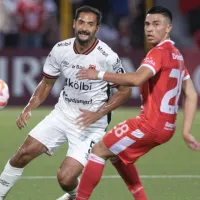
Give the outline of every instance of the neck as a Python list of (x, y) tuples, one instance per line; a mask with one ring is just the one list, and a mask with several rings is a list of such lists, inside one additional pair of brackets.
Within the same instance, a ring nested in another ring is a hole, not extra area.
[(170, 38), (171, 37), (167, 36), (165, 37), (160, 41), (158, 41), (160, 42), (152, 45), (154, 47), (163, 42), (166, 40), (170, 40)]
[(164, 37), (159, 43), (161, 43), (165, 41), (166, 40), (170, 40), (170, 37), (168, 36)]
[(87, 42), (85, 42), (81, 43), (80, 41), (76, 39), (75, 41), (76, 49), (79, 51), (77, 52), (84, 53), (86, 51), (88, 50), (86, 49), (89, 49), (95, 41), (96, 39), (97, 38), (93, 38), (93, 39)]

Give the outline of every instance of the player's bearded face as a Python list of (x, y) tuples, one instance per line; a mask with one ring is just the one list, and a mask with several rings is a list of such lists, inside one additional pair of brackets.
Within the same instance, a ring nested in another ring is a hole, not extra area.
[(78, 18), (77, 21), (74, 21), (74, 25), (73, 26), (75, 30), (75, 35), (79, 42), (84, 43), (88, 42), (94, 38), (99, 28), (99, 26), (97, 26), (97, 19), (95, 14), (91, 13), (80, 13)]
[(146, 17), (144, 28), (145, 30), (145, 35), (147, 39), (147, 41), (153, 45), (154, 46), (167, 39), (169, 39), (169, 35), (172, 27), (168, 19), (161, 14), (148, 14)]

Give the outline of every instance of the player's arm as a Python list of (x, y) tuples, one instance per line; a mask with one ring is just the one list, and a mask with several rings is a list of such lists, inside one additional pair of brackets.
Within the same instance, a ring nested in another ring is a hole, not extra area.
[(78, 118), (78, 123), (80, 126), (85, 128), (88, 127), (88, 126), (112, 111), (121, 105), (130, 97), (131, 93), (131, 88), (122, 86), (119, 86), (117, 87), (118, 91), (113, 94), (107, 103), (104, 104), (98, 111), (94, 112), (88, 111), (90, 110), (85, 110), (81, 109), (82, 113)]
[(89, 79), (93, 80), (100, 79), (105, 81), (114, 83), (118, 85), (127, 86), (139, 86), (141, 85), (150, 78), (154, 75), (152, 70), (145, 66), (141, 65), (141, 66), (137, 71), (132, 73), (120, 74), (109, 72), (99, 72), (95, 70), (89, 69), (82, 69), (79, 71), (78, 78), (82, 80), (83, 79)]
[(191, 130), (192, 124), (195, 114), (197, 106), (197, 94), (194, 87), (191, 79), (190, 78), (184, 81), (183, 82), (182, 86), (183, 102), (184, 115), (183, 122), (183, 129), (182, 131), (183, 137), (186, 143), (191, 149), (196, 150), (200, 149), (200, 144), (196, 140), (191, 134)]
[(21, 129), (22, 128), (26, 125), (27, 121), (30, 117), (31, 115), (31, 111), (36, 108), (44, 102), (48, 96), (56, 80), (57, 79), (51, 79), (44, 77), (43, 77), (42, 81), (39, 83), (36, 89), (30, 99), (28, 103), (25, 107), (21, 114), (19, 116), (17, 120), (16, 121), (17, 126)]
[[(106, 81), (108, 81), (119, 85), (128, 86), (139, 86), (143, 84), (145, 82), (150, 78), (153, 76), (153, 72), (149, 68), (141, 66), (136, 72), (129, 73), (123, 74), (118, 74), (106, 72), (105, 73), (103, 76), (103, 80)], [(98, 73), (97, 76), (98, 78)]]
[(39, 84), (38, 85), (32, 96), (29, 101), (27, 105), (24, 109), (24, 111), (29, 112), (34, 109), (36, 108), (44, 102), (48, 96), (52, 88), (53, 87), (56, 80), (57, 79), (50, 79), (46, 77), (43, 77), (43, 78)]
[(26, 106), (18, 118), (16, 122), (18, 127), (21, 129), (22, 128), (26, 125), (27, 120), (29, 119), (31, 115), (31, 111), (35, 108), (36, 108), (45, 101), (45, 100), (49, 94), (57, 78), (59, 77), (60, 73), (60, 62), (59, 64), (60, 56), (60, 50), (59, 52), (56, 44), (53, 49), (52, 49), (45, 62), (43, 69), (44, 78), (42, 80), (38, 85), (31, 98)]

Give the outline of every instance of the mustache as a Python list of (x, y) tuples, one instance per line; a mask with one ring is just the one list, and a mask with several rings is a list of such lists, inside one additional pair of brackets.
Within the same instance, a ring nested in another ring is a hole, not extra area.
[(84, 31), (79, 31), (78, 34), (81, 34), (90, 35), (90, 32)]

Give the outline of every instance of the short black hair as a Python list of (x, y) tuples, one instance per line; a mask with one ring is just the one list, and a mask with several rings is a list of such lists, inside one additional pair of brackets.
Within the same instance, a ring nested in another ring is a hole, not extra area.
[(170, 10), (164, 7), (160, 6), (155, 6), (151, 8), (147, 11), (147, 14), (161, 14), (169, 19), (172, 24), (172, 14)]
[(85, 5), (81, 7), (77, 9), (76, 8), (75, 19), (76, 20), (77, 20), (79, 16), (80, 13), (83, 12), (90, 13), (94, 13), (96, 15), (97, 19), (97, 25), (100, 25), (102, 20), (102, 13), (96, 8), (89, 6)]

